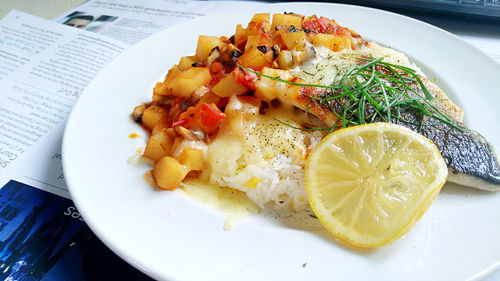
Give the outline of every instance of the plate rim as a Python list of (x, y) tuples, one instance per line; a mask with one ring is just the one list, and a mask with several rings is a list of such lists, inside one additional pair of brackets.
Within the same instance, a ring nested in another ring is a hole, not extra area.
[[(75, 105), (68, 119), (63, 137), (62, 148), (63, 155), (71, 155), (71, 150), (68, 142), (71, 138), (67, 136), (71, 131), (71, 127), (77, 118), (80, 110), (79, 106), (86, 97), (90, 96), (88, 88), (92, 89), (98, 76), (106, 69), (111, 69), (116, 62), (122, 58), (126, 57), (131, 53), (141, 50), (150, 43), (163, 36), (173, 29), (179, 29), (185, 26), (189, 26), (193, 22), (202, 21), (207, 18), (211, 18), (229, 12), (224, 11), (194, 19), (183, 23), (177, 24), (171, 27), (161, 31), (132, 46), (119, 55), (96, 75), (86, 88)], [(90, 228), (105, 244), (122, 258), (146, 274), (156, 279), (167, 278), (172, 278), (172, 276), (159, 276), (156, 271), (143, 264), (127, 254), (118, 246), (108, 239), (107, 235), (102, 230), (99, 226), (95, 225), (93, 220), (85, 215), (86, 211), (85, 203), (80, 201), (78, 197), (78, 188), (74, 188), (79, 184), (72, 182), (71, 176), (66, 178), (68, 189), (75, 205), (84, 218)], [(323, 3), (294, 2), (289, 3), (263, 4), (260, 8), (270, 10), (274, 7), (281, 7), (292, 6), (297, 7), (303, 5), (319, 7), (329, 6), (350, 7), (357, 9), (369, 10), (399, 18), (420, 25), (425, 25), (435, 31), (458, 40), (462, 43), (475, 50), (487, 60), (495, 62), (484, 53), (468, 42), (462, 39), (456, 35), (430, 24), (404, 15), (377, 9), (347, 4)], [(482, 279), (500, 268), (500, 260), (494, 264), (477, 273), (472, 279)], [(70, 161), (70, 157), (65, 156), (62, 160), (65, 172), (72, 170)], [(241, 9), (235, 9), (238, 13)]]

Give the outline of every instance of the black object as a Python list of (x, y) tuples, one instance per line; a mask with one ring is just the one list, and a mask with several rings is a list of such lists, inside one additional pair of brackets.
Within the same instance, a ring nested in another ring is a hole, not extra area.
[(472, 19), (500, 22), (500, 0), (338, 0), (334, 1), (323, 1), (321, 2), (339, 3), (352, 4), (384, 9), (399, 12), (409, 12), (424, 13), (427, 15), (440, 15), (449, 16), (457, 18)]

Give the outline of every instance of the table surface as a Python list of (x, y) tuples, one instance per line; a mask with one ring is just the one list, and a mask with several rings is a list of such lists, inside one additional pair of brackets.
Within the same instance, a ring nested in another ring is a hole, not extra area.
[[(35, 15), (47, 19), (52, 19), (77, 6), (86, 1), (84, 0), (42, 0), (44, 1), (36, 0), (1, 0), (2, 2), (0, 6), (0, 19), (4, 17), (10, 10), (14, 9)], [(492, 275), (483, 281), (500, 281), (500, 270), (498, 272)], [(447, 29), (446, 26), (442, 26), (439, 21), (434, 23), (432, 19), (428, 20), (421, 17), (416, 17), (420, 19), (439, 26), (442, 28)], [(455, 30), (448, 30), (453, 33)]]
[(9, 11), (13, 9), (18, 10), (48, 19), (52, 19), (69, 10), (79, 5), (86, 1), (82, 0), (37, 0), (1, 0), (0, 9), (0, 18), (3, 18)]

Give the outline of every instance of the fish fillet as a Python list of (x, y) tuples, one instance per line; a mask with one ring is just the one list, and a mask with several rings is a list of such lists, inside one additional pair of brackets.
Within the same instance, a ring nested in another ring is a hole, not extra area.
[[(463, 125), (463, 110), (449, 99), (447, 95), (436, 85), (428, 79), (419, 75), (421, 80), (430, 93), (435, 99), (431, 103), (462, 129), (460, 130), (417, 111), (409, 109), (401, 113), (402, 119), (407, 122), (400, 122), (394, 119), (390, 122), (398, 123), (418, 132), (430, 139), (435, 143), (449, 168), (448, 181), (462, 185), (484, 190), (493, 191), (500, 191), (500, 171), (498, 155), (492, 145), (480, 134), (469, 129)], [(292, 105), (316, 116), (329, 127), (337, 123), (339, 118), (334, 111), (336, 104), (331, 101), (320, 101), (310, 97), (319, 97), (325, 92), (325, 88), (301, 87), (280, 82), (267, 78), (261, 78), (259, 87), (267, 88), (261, 84), (269, 83), (268, 87), (281, 87), (281, 90), (269, 95), (269, 93), (262, 94), (257, 91), (256, 95), (268, 95), (263, 97), (270, 100), (274, 98), (285, 104)], [(278, 77), (288, 81), (293, 75), (282, 72)], [(412, 87), (424, 95), (421, 89), (416, 82)], [(425, 126), (415, 125), (422, 121)], [(373, 122), (384, 121), (375, 118)]]

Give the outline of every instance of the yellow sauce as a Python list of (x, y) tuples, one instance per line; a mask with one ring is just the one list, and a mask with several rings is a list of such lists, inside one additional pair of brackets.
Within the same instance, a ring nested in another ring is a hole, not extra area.
[(226, 220), (224, 226), (224, 230), (230, 230), (234, 228), (238, 220), (243, 219), (261, 212), (261, 209), (246, 196), (243, 192), (228, 188), (207, 183), (197, 179), (190, 179), (184, 181), (182, 184), (182, 189), (176, 189), (175, 192), (181, 192), (191, 198), (222, 211), (226, 214)]

